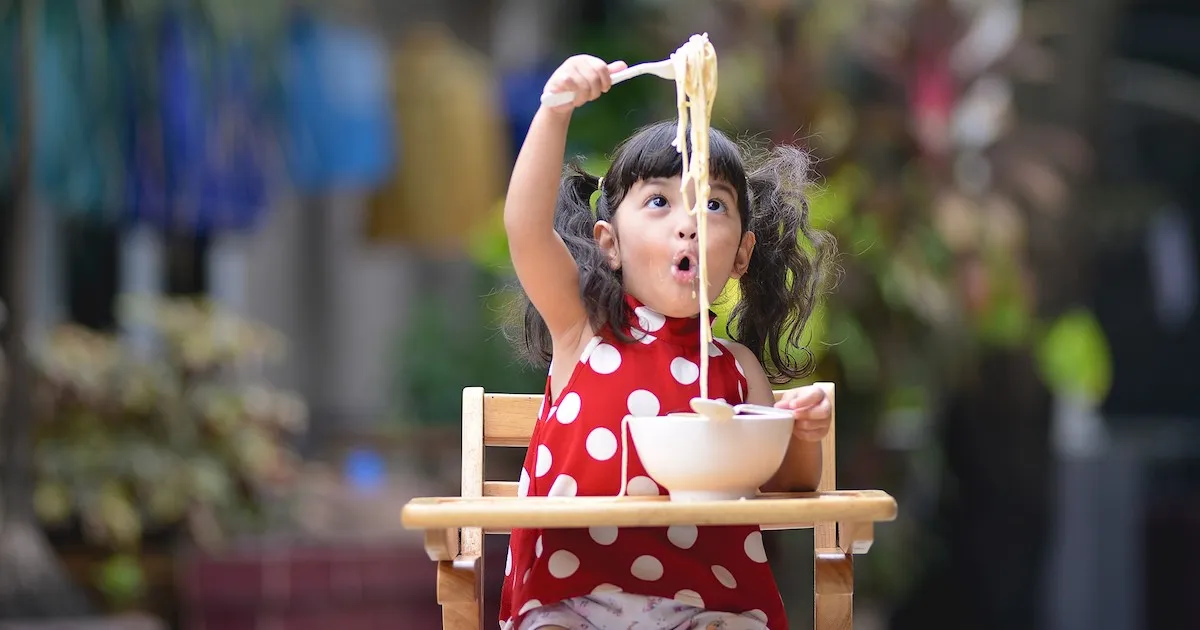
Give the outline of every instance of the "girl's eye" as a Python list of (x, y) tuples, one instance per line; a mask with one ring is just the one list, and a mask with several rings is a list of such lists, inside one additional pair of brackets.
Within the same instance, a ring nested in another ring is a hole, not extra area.
[(726, 210), (725, 204), (721, 201), (717, 199), (710, 199), (707, 206), (708, 211), (718, 213), (725, 212)]
[(654, 195), (647, 200), (647, 206), (654, 208), (664, 208), (668, 206), (668, 202), (664, 196), (660, 195)]

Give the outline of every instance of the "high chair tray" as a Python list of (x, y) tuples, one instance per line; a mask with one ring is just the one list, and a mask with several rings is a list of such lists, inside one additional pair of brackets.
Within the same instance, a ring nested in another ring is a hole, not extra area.
[(672, 502), (666, 496), (648, 497), (492, 497), (472, 498), (450, 497), (413, 499), (402, 510), (402, 525), (408, 529), (427, 530), (476, 527), (491, 531), (505, 531), (516, 528), (583, 528), (595, 526), (649, 527), (679, 525), (761, 525), (769, 529), (784, 526), (790, 528), (805, 527), (817, 522), (848, 522), (869, 523), (895, 520), (897, 510), (896, 500), (887, 493), (876, 490), (846, 491), (812, 493), (768, 493), (752, 499), (697, 502)]

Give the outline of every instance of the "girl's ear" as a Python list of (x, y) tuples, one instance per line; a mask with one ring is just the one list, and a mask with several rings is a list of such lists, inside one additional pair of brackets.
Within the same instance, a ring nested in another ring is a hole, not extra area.
[(756, 237), (753, 232), (747, 231), (742, 236), (735, 258), (730, 278), (739, 279), (745, 274), (748, 269), (753, 251), (756, 243)]
[(611, 270), (616, 271), (620, 269), (620, 263), (619, 244), (616, 237), (614, 225), (606, 221), (601, 220), (594, 223), (594, 231), (593, 235), (600, 248), (604, 253)]

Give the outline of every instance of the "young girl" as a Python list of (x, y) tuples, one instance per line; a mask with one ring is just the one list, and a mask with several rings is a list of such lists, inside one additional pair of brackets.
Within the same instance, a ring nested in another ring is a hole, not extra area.
[[(550, 363), (545, 400), (520, 477), (520, 496), (615, 496), (621, 487), (620, 433), (623, 416), (689, 412), (689, 401), (699, 394), (698, 224), (680, 190), (681, 158), (675, 146), (676, 120), (644, 127), (620, 146), (606, 175), (601, 180), (569, 168), (558, 187), (571, 111), (610, 89), (610, 74), (625, 66), (578, 55), (567, 60), (549, 79), (547, 91), (575, 91), (575, 103), (538, 111), (513, 170), (504, 212), (513, 264), (526, 296), (523, 349), (535, 360)], [(785, 629), (787, 622), (757, 526), (679, 527), (662, 528), (597, 527), (574, 530), (513, 530), (501, 604), (502, 629)], [(710, 137), (711, 198), (706, 203), (709, 295), (718, 295), (730, 278), (738, 280), (741, 297), (732, 314), (733, 340), (709, 345), (709, 398), (774, 405), (772, 385), (799, 377), (809, 366), (795, 364), (784, 348), (799, 346), (801, 331), (817, 300), (823, 265), (833, 253), (832, 238), (807, 226), (807, 205), (801, 191), (807, 160), (799, 150), (782, 147), (748, 171), (735, 143), (714, 129)], [(776, 407), (794, 410), (795, 428), (783, 465), (763, 489), (771, 491), (814, 490), (821, 474), (819, 442), (829, 428), (831, 409), (820, 388), (793, 389)], [(627, 495), (665, 495), (632, 451), (628, 461)], [(811, 244), (811, 254), (800, 246), (801, 235)], [(589, 199), (599, 190), (594, 214)]]

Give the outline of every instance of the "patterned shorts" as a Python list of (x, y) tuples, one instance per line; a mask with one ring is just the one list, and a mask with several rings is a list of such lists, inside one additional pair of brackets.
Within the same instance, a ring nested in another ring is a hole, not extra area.
[(623, 593), (606, 593), (578, 597), (534, 609), (525, 616), (518, 630), (534, 630), (556, 626), (572, 630), (769, 630), (762, 619), (751, 616), (709, 611), (684, 604), (674, 600)]

